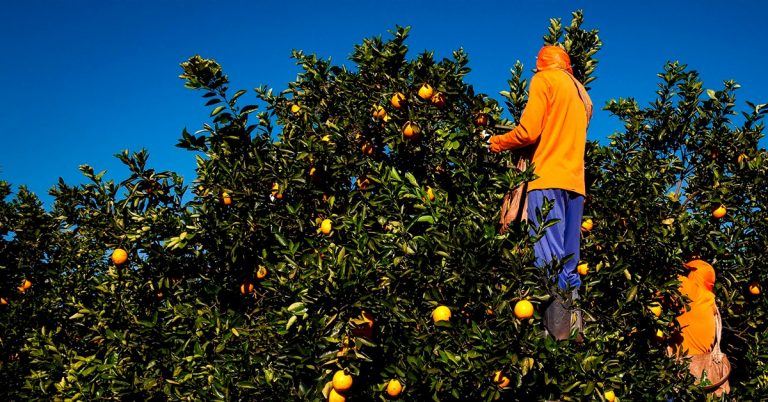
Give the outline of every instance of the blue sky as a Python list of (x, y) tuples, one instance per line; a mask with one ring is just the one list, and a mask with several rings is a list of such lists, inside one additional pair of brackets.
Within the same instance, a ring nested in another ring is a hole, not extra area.
[[(198, 93), (183, 88), (178, 64), (196, 53), (221, 62), (235, 89), (250, 89), (263, 84), (281, 91), (299, 72), (289, 56), (293, 48), (348, 64), (347, 56), (364, 37), (384, 35), (397, 24), (412, 27), (409, 43), (412, 57), (424, 50), (434, 50), (437, 57), (449, 57), (452, 50), (463, 47), (470, 55), (470, 82), (479, 90), (499, 99), (498, 91), (505, 90), (510, 68), (518, 58), (531, 68), (551, 17), (562, 17), (566, 24), (573, 9), (585, 10), (585, 27), (599, 29), (604, 46), (597, 56), (600, 62), (590, 96), (598, 106), (616, 97), (634, 97), (644, 104), (653, 99), (658, 74), (667, 60), (679, 60), (700, 72), (707, 88), (718, 89), (725, 78), (740, 82), (739, 100), (768, 104), (768, 80), (764, 31), (768, 7), (763, 1), (645, 1), (639, 2), (589, 1), (400, 1), (205, 1), (25, 0), (4, 3), (0, 19), (0, 74), (4, 82), (0, 105), (0, 180), (30, 187), (49, 207), (52, 201), (46, 192), (61, 177), (71, 184), (84, 182), (77, 166), (87, 164), (119, 181), (127, 174), (113, 155), (124, 149), (135, 151), (147, 148), (153, 168), (180, 172), (189, 184), (194, 178), (194, 155), (174, 147), (182, 129), (197, 130), (209, 116)], [(621, 128), (616, 119), (598, 110), (587, 135), (597, 141)]]

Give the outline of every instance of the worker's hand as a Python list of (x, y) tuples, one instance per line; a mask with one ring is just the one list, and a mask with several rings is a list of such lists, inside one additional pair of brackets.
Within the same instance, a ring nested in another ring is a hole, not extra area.
[(502, 150), (498, 140), (499, 136), (493, 136), (488, 139), (489, 146), (489, 150), (494, 153), (498, 153), (503, 151)]

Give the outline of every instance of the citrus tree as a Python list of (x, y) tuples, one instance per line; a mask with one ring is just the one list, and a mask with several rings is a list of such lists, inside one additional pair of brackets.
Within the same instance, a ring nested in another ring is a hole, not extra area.
[[(118, 183), (86, 166), (80, 167), (89, 182), (74, 187), (61, 181), (51, 192), (56, 202), (49, 212), (23, 186), (12, 199), (9, 184), (0, 185), (0, 363), (5, 374), (0, 381), (8, 400), (517, 400), (645, 399), (668, 396), (689, 400), (703, 395), (684, 365), (667, 357), (666, 349), (679, 330), (673, 319), (685, 302), (676, 290), (682, 262), (699, 255), (718, 269), (718, 300), (726, 322), (724, 346), (733, 363), (733, 396), (751, 400), (765, 394), (766, 306), (762, 293), (765, 240), (765, 151), (758, 149), (765, 107), (751, 104), (735, 124), (735, 83), (727, 82), (721, 91), (705, 90), (696, 73), (676, 63), (665, 66), (656, 100), (644, 109), (631, 99), (617, 99), (605, 107), (626, 125), (608, 144), (588, 144), (588, 193), (583, 248), (586, 271), (581, 302), (587, 318), (584, 342), (556, 342), (544, 336), (538, 307), (547, 300), (548, 277), (533, 266), (532, 244), (539, 234), (518, 221), (499, 235), (498, 212), (502, 196), (533, 173), (513, 170), (517, 155), (490, 155), (483, 139), (496, 123), (515, 124), (525, 104), (527, 83), (523, 63), (516, 63), (502, 97), (506, 108), (465, 81), (470, 62), (462, 49), (439, 61), (430, 51), (408, 58), (407, 28), (397, 27), (388, 40), (373, 37), (354, 47), (351, 69), (296, 50), (293, 55), (302, 72), (280, 93), (260, 86), (249, 103), (247, 90), (230, 90), (228, 78), (216, 61), (195, 56), (181, 64), (185, 86), (202, 92), (211, 119), (193, 134), (184, 129), (178, 145), (196, 155), (197, 176), (189, 189), (177, 174), (150, 169), (146, 151), (117, 154), (131, 174)], [(582, 29), (583, 15), (577, 11), (567, 27), (553, 19), (543, 43), (563, 45), (573, 59), (575, 76), (588, 85), (595, 77), (598, 31)], [(720, 204), (727, 210), (722, 218), (711, 217)]]

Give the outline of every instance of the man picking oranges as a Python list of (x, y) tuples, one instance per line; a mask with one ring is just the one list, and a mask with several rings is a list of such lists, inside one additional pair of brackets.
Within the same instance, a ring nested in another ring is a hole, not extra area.
[(573, 308), (573, 300), (577, 298), (581, 281), (576, 269), (579, 260), (580, 231), (585, 193), (584, 160), (587, 127), (592, 114), (592, 103), (584, 87), (574, 76), (568, 54), (560, 46), (544, 46), (539, 52), (536, 63), (537, 71), (530, 83), (528, 102), (517, 127), (504, 134), (491, 137), (489, 141), (491, 153), (532, 147), (532, 161), (537, 178), (528, 184), (528, 217), (535, 228), (544, 222), (537, 222), (537, 210), (541, 211), (546, 199), (554, 204), (546, 219), (557, 220), (554, 226), (549, 227), (535, 245), (536, 265), (548, 269), (557, 261), (565, 261), (560, 271), (556, 272), (558, 288), (565, 291), (565, 298), (557, 291), (553, 292), (553, 301), (544, 313), (544, 325), (549, 334), (559, 340), (569, 338), (573, 326), (581, 332), (581, 312)]

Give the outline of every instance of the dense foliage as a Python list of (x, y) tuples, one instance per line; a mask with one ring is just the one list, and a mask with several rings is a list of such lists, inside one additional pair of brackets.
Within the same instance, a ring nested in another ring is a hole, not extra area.
[[(725, 321), (724, 348), (732, 360), (732, 397), (741, 400), (757, 399), (768, 393), (766, 297), (749, 293), (749, 283), (766, 284), (768, 233), (766, 152), (758, 148), (767, 107), (751, 104), (738, 116), (733, 81), (718, 90), (706, 90), (696, 73), (675, 62), (664, 67), (655, 101), (644, 107), (630, 98), (613, 100), (605, 107), (625, 125), (607, 144), (589, 143), (587, 155), (589, 197), (584, 211), (595, 227), (583, 233), (583, 259), (591, 268), (584, 280), (581, 305), (588, 317), (584, 342), (555, 342), (543, 336), (539, 313), (522, 321), (513, 315), (514, 302), (527, 298), (538, 308), (548, 297), (542, 272), (533, 267), (532, 241), (525, 223), (514, 223), (506, 235), (498, 235), (498, 210), (502, 196), (533, 173), (512, 171), (517, 155), (489, 155), (482, 136), (496, 123), (514, 124), (525, 105), (527, 84), (522, 63), (515, 64), (504, 99), (510, 120), (504, 119), (502, 106), (467, 83), (468, 57), (461, 49), (442, 61), (429, 52), (407, 58), (407, 28), (396, 28), (391, 39), (371, 38), (354, 48), (351, 69), (296, 50), (293, 55), (303, 72), (282, 93), (256, 87), (256, 103), (243, 104), (247, 91), (230, 91), (228, 78), (215, 61), (195, 56), (182, 64), (185, 86), (202, 92), (212, 120), (195, 133), (184, 131), (178, 145), (197, 157), (197, 176), (190, 190), (176, 173), (151, 170), (145, 151), (117, 155), (132, 174), (118, 183), (84, 165), (81, 169), (89, 182), (73, 186), (61, 181), (51, 192), (56, 202), (49, 212), (23, 186), (13, 195), (9, 184), (0, 182), (0, 384), (5, 400), (323, 400), (335, 370), (345, 369), (355, 378), (347, 400), (392, 400), (384, 392), (390, 378), (404, 384), (400, 400), (603, 400), (606, 390), (630, 401), (670, 396), (689, 401), (703, 396), (684, 366), (666, 357), (666, 347), (678, 330), (673, 319), (685, 300), (678, 297), (676, 280), (683, 262), (698, 255), (718, 269), (717, 297)], [(587, 84), (595, 79), (598, 31), (583, 29), (579, 11), (566, 28), (553, 19), (543, 43), (561, 43), (572, 56), (576, 76)], [(431, 313), (439, 304), (451, 308), (451, 320), (433, 323)], [(109, 257), (116, 248), (127, 250), (128, 262), (117, 265)], [(505, 389), (492, 381), (497, 369), (512, 381)], [(723, 219), (714, 219), (710, 213), (722, 204), (728, 211)], [(658, 318), (648, 308), (656, 301), (663, 307)], [(32, 287), (17, 288), (27, 278)]]

